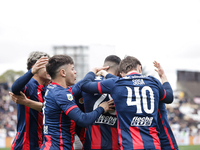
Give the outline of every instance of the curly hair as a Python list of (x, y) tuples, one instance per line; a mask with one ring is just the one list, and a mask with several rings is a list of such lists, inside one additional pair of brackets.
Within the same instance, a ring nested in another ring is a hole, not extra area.
[(31, 52), (28, 59), (27, 60), (27, 68), (29, 71), (32, 67), (37, 61), (39, 59), (43, 56), (45, 56), (49, 58), (51, 57), (46, 53), (44, 52), (34, 51), (32, 52)]

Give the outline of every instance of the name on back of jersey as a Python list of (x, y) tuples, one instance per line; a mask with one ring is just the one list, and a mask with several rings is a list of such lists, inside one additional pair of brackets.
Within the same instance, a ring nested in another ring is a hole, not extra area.
[(145, 85), (145, 81), (144, 83), (143, 79), (134, 79), (132, 81), (134, 86), (135, 85)]
[(153, 119), (153, 117), (140, 117), (137, 116), (133, 117), (131, 124), (131, 126), (151, 126)]

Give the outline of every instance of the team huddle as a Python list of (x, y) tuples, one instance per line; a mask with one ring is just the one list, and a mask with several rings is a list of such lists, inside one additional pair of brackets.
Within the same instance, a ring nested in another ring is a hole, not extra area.
[(28, 72), (21, 76), (13, 83), (10, 94), (12, 98), (17, 104), (17, 133), (10, 150), (76, 150), (80, 149), (87, 150), (178, 150), (178, 146), (168, 121), (167, 112), (165, 105), (173, 102), (173, 91), (162, 68), (158, 62), (154, 61), (153, 63), (160, 78), (161, 82), (153, 76), (147, 76), (142, 74), (142, 64), (138, 59), (132, 56), (127, 56), (121, 60), (117, 55), (110, 55), (106, 58), (102, 67), (94, 68), (86, 74), (84, 78), (75, 84), (76, 76), (73, 59), (67, 55), (55, 55), (50, 58), (48, 54), (41, 52), (32, 52), (27, 61), (27, 66)]

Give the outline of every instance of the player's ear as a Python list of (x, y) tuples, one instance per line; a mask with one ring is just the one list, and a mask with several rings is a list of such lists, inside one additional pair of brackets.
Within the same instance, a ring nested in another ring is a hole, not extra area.
[(122, 72), (120, 73), (120, 77), (124, 77), (126, 74)]
[(60, 71), (59, 71), (61, 76), (64, 76), (62, 77), (66, 76), (66, 72), (65, 69), (60, 69)]
[(137, 65), (137, 71), (140, 73), (142, 73), (142, 66), (141, 65)]

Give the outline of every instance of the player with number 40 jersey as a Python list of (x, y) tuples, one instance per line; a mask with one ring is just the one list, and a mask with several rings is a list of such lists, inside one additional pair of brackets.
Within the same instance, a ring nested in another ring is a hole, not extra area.
[[(173, 102), (173, 96), (171, 87), (167, 81), (165, 90), (159, 80), (151, 76), (147, 76), (141, 75), (140, 67), (140, 63), (136, 65), (135, 69), (127, 71), (121, 78), (108, 79), (98, 82), (91, 82), (94, 80), (97, 70), (88, 73), (83, 80), (81, 84), (81, 89), (86, 92), (93, 93), (110, 93), (114, 101), (117, 114), (118, 122), (118, 130), (120, 150), (127, 149), (131, 150), (142, 149), (150, 149), (152, 150), (161, 149), (158, 135), (159, 131), (157, 130), (158, 126), (157, 118), (158, 112), (158, 107), (159, 101), (163, 101), (169, 103)], [(136, 59), (130, 56), (126, 59)]]

